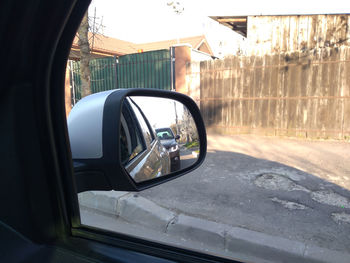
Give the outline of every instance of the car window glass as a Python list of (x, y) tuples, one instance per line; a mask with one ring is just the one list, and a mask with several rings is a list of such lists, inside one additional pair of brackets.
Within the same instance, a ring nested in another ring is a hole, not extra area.
[[(311, 15), (301, 14), (301, 6), (294, 3), (296, 14), (282, 13), (271, 14), (267, 11), (254, 16), (254, 10), (240, 11), (238, 16), (231, 1), (222, 1), (216, 5), (224, 10), (217, 17), (197, 16), (207, 4), (188, 6), (188, 1), (138, 1), (137, 7), (150, 18), (143, 20), (143, 27), (133, 23), (124, 26), (120, 14), (118, 23), (106, 23), (106, 34), (90, 32), (90, 38), (94, 45), (91, 50), (91, 92), (123, 88), (159, 89), (182, 93), (191, 97), (199, 107), (206, 126), (208, 149), (205, 161), (201, 167), (178, 179), (138, 193), (136, 198), (133, 193), (114, 193), (113, 198), (129, 204), (119, 207), (115, 224), (101, 225), (87, 216), (88, 223), (108, 230), (132, 234), (157, 241), (166, 236), (189, 248), (196, 242), (202, 245), (198, 250), (211, 252), (230, 257), (235, 249), (236, 234), (241, 233), (243, 238), (250, 236), (258, 244), (262, 234), (268, 237), (278, 237), (285, 241), (299, 242), (305, 247), (309, 246), (350, 253), (350, 156), (350, 93), (349, 89), (350, 55), (350, 15), (343, 12), (326, 15), (310, 9)], [(160, 145), (157, 149), (172, 161), (179, 157), (181, 165), (200, 153), (199, 143), (193, 132), (195, 126), (184, 117), (175, 122), (186, 125), (174, 128), (170, 125), (154, 125), (165, 112), (162, 104), (155, 104), (154, 121), (143, 105), (134, 98), (141, 111), (130, 101), (131, 112), (124, 114), (120, 140), (122, 160), (127, 163), (146, 149), (155, 134)], [(68, 65), (71, 79), (67, 89), (73, 105), (81, 98), (81, 85), (78, 41), (76, 37)], [(112, 13), (111, 18), (116, 17), (114, 9), (102, 1), (93, 1), (97, 10), (96, 19), (105, 15), (100, 8)], [(135, 14), (135, 1), (130, 0), (117, 7), (121, 14)], [(164, 225), (156, 224), (153, 216), (160, 210), (166, 213)], [(196, 23), (203, 31), (185, 36), (184, 31)], [(175, 116), (185, 116), (187, 111), (174, 104)], [(137, 217), (132, 212), (136, 204), (144, 213)], [(191, 222), (193, 231), (182, 231), (184, 223)], [(90, 8), (90, 20), (94, 21), (94, 9)], [(142, 28), (152, 28), (155, 34), (150, 34)], [(105, 214), (105, 205), (97, 208), (93, 207)], [(101, 53), (110, 43), (112, 47), (108, 52)], [(332, 1), (323, 10), (336, 6)], [(161, 34), (158, 26), (163, 25), (166, 30)], [(131, 227), (119, 227), (122, 221)], [(170, 128), (173, 132), (157, 129)], [(143, 203), (152, 204), (146, 209)]]
[(141, 133), (136, 121), (136, 119), (132, 117), (132, 112), (128, 108), (127, 104), (124, 104), (123, 109), (123, 114), (121, 118), (120, 146), (121, 155), (121, 159), (122, 163), (127, 163), (135, 157), (144, 150), (145, 150), (145, 146), (143, 146), (141, 138)]
[(126, 135), (127, 134), (125, 130), (126, 127), (125, 127), (122, 122), (120, 136), (120, 145), (121, 159), (122, 163), (126, 163), (128, 161), (129, 157), (131, 154), (131, 142), (130, 142), (127, 140), (131, 137)]
[(164, 139), (162, 140), (169, 139), (174, 139), (174, 137), (172, 131), (168, 128), (166, 129), (156, 129), (157, 135), (159, 139)]
[(130, 104), (138, 120), (145, 138), (145, 139), (148, 145), (149, 144), (153, 141), (153, 132), (151, 132), (147, 124), (138, 107), (131, 101), (131, 103)]

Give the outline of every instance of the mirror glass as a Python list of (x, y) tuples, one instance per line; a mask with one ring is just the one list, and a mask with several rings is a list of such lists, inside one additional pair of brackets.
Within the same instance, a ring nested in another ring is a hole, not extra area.
[(190, 166), (197, 161), (199, 153), (199, 138), (196, 125), (192, 116), (188, 109), (180, 102), (170, 99), (154, 97), (134, 96), (126, 98), (124, 101), (121, 120), (120, 143), (121, 162), (135, 182), (139, 183), (177, 171), (181, 170)]

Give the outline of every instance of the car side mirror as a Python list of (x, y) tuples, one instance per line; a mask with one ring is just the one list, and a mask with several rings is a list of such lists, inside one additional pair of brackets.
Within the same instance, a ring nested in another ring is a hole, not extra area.
[[(198, 106), (190, 97), (176, 92), (147, 89), (119, 89), (92, 94), (80, 100), (73, 108), (68, 118), (68, 129), (77, 188), (77, 192), (96, 190), (139, 191), (168, 181), (183, 175), (199, 167), (205, 158), (207, 144), (205, 127)], [(170, 145), (165, 143), (170, 141), (169, 136), (177, 140), (181, 139), (178, 132), (187, 132), (184, 137), (189, 138), (193, 141), (192, 145), (197, 145), (196, 151), (199, 155), (192, 155), (192, 148), (187, 149), (184, 142), (174, 142)], [(169, 140), (162, 141), (162, 135)], [(181, 158), (184, 154), (187, 158)]]

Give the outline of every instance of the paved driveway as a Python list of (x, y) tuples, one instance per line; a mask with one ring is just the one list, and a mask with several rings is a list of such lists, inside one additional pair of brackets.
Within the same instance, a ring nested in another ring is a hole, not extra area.
[(327, 141), (308, 141), (251, 136), (228, 136), (208, 135), (208, 153), (205, 163), (196, 171), (170, 182), (141, 192), (140, 195), (166, 208), (193, 216), (247, 229), (282, 237), (336, 250), (350, 252), (350, 144), (345, 142)]
[(229, 136), (213, 135), (208, 135), (208, 151), (226, 151), (245, 154), (257, 158), (281, 163), (309, 173), (350, 190), (350, 142), (334, 141), (324, 141), (269, 137), (246, 135)]

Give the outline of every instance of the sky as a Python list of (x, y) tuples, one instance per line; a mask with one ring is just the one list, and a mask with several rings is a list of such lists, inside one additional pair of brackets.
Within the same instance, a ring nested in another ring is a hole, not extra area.
[(176, 123), (175, 110), (174, 108), (176, 103), (176, 109), (177, 115), (179, 120), (182, 119), (183, 111), (183, 104), (174, 100), (170, 99), (153, 97), (131, 96), (137, 105), (141, 107), (143, 112), (153, 128), (162, 128), (169, 127), (173, 124)]
[(96, 7), (96, 15), (103, 18), (103, 23), (105, 27), (104, 33), (109, 36), (137, 43), (143, 43), (176, 38), (204, 34), (208, 29), (209, 24), (217, 24), (192, 6), (188, 6), (184, 4), (185, 11), (180, 15), (175, 14), (172, 8), (168, 6), (166, 0), (160, 0), (140, 1), (136, 0), (122, 1), (100, 0), (93, 0), (89, 10), (91, 16), (94, 12), (94, 7)]
[[(112, 37), (136, 43), (144, 43), (191, 36), (202, 35), (206, 36), (210, 45), (217, 49), (221, 41), (226, 41), (230, 44), (236, 41), (241, 41), (242, 37), (231, 30), (219, 24), (207, 16), (223, 16), (236, 15), (240, 16), (253, 15), (272, 15), (295, 14), (319, 14), (350, 13), (350, 1), (346, 0), (292, 0), (294, 1), (260, 0), (217, 0), (213, 1), (199, 0), (147, 0), (149, 1), (137, 0), (120, 1), (112, 0), (93, 0), (89, 10), (89, 15), (93, 16), (95, 9), (99, 22), (103, 16), (103, 34)], [(166, 5), (169, 2), (179, 2), (184, 11), (179, 15), (174, 12), (171, 6)]]

